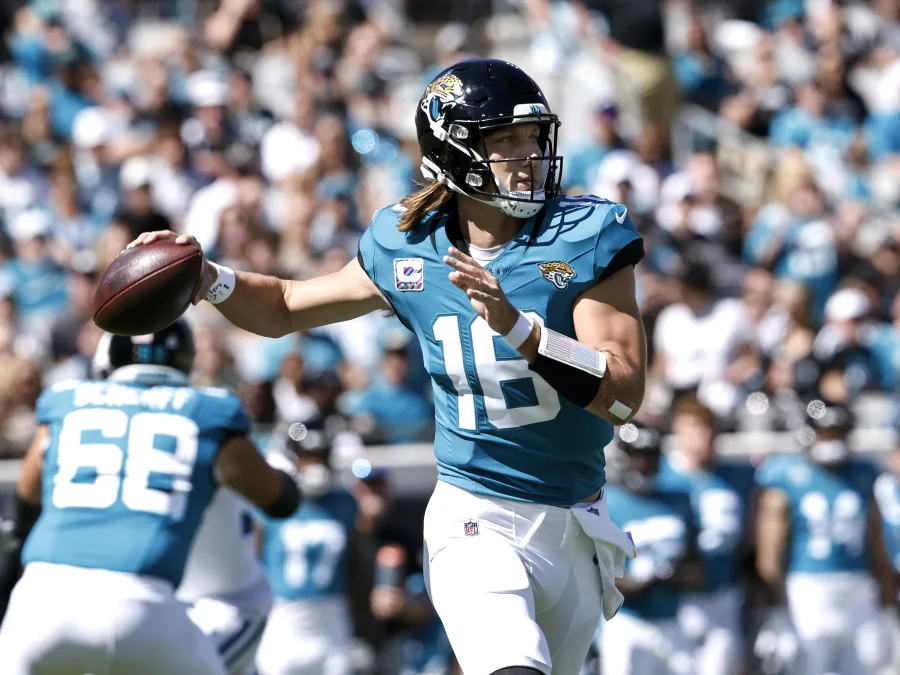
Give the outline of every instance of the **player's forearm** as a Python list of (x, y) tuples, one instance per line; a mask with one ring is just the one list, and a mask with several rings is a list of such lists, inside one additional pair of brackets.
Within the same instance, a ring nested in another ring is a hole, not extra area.
[(234, 289), (226, 300), (214, 306), (233, 324), (249, 332), (266, 337), (277, 338), (291, 332), (291, 318), (287, 303), (288, 285), (292, 283), (275, 277), (245, 272), (236, 272)]
[(642, 364), (631, 363), (626, 357), (607, 351), (605, 353), (607, 360), (607, 371), (601, 382), (599, 391), (587, 410), (615, 425), (624, 424), (634, 416), (639, 409), (644, 395), (646, 371)]
[(303, 281), (278, 279), (274, 277), (244, 272), (237, 272), (235, 287), (230, 297), (216, 306), (232, 323), (245, 330), (262, 336), (276, 338), (290, 333), (348, 320), (378, 309), (388, 309), (387, 305), (367, 279), (362, 282), (346, 270)]
[[(638, 411), (643, 399), (646, 376), (645, 362), (643, 358), (644, 349), (639, 339), (637, 346), (629, 351), (635, 352), (629, 357), (626, 350), (610, 344), (607, 349), (600, 349), (606, 360), (606, 372), (600, 381), (598, 390), (592, 401), (585, 409), (615, 425), (620, 425), (628, 421)], [(529, 364), (534, 364), (537, 357), (542, 327), (535, 323), (529, 336), (518, 350)]]

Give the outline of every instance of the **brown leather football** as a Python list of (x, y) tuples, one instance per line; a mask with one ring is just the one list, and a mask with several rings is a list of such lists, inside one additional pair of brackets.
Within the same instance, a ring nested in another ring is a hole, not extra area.
[(203, 255), (198, 245), (179, 245), (170, 240), (161, 240), (149, 244), (126, 249), (113, 260), (99, 282), (94, 299), (94, 323), (103, 330), (114, 334), (128, 336), (149, 334), (165, 328), (181, 316), (189, 306), (201, 280)]

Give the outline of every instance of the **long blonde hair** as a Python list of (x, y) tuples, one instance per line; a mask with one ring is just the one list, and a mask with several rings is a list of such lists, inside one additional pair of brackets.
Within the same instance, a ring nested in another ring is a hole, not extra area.
[(453, 194), (451, 189), (435, 180), (424, 185), (400, 201), (400, 205), (406, 209), (401, 215), (397, 226), (400, 231), (407, 232), (413, 229), (422, 219), (429, 212), (440, 209), (447, 205)]

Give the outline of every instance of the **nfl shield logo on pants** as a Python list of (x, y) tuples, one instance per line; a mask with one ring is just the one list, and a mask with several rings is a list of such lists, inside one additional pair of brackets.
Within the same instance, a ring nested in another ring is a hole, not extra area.
[(474, 521), (468, 521), (464, 523), (464, 536), (473, 536), (478, 535), (479, 531), (478, 527), (478, 523)]

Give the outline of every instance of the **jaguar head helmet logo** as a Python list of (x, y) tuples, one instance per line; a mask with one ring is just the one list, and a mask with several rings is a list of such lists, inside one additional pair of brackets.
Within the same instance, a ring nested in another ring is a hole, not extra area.
[(542, 276), (559, 290), (565, 290), (572, 279), (576, 277), (576, 272), (568, 263), (561, 261), (552, 261), (550, 262), (538, 263)]

